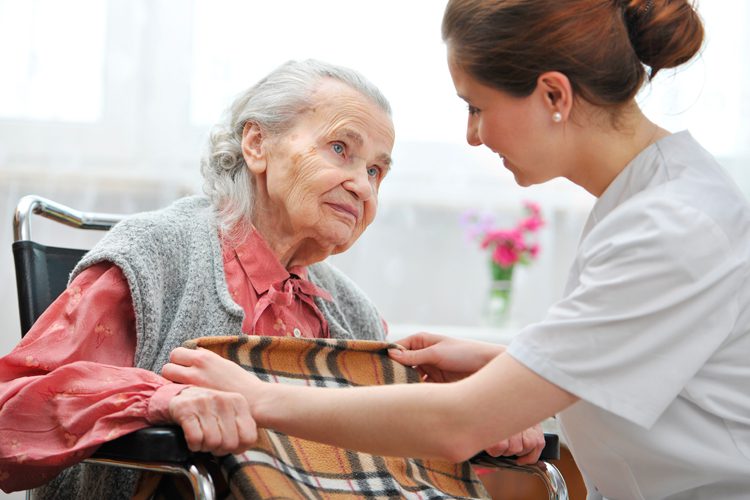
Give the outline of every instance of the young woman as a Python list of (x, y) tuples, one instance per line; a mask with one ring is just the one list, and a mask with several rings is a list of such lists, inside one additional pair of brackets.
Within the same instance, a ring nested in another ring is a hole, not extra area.
[(563, 299), (552, 307), (544, 320), (523, 329), (508, 348), (421, 334), (403, 340), (406, 351), (392, 353), (394, 359), (422, 370), (436, 384), (331, 390), (263, 384), (208, 352), (176, 349), (162, 373), (173, 381), (206, 385), (245, 394), (258, 425), (309, 438), (386, 455), (436, 456), (461, 460), (556, 413), (578, 465), (582, 468), (591, 498), (741, 499), (750, 496), (750, 348), (750, 207), (728, 176), (687, 131), (671, 133), (645, 118), (634, 98), (643, 83), (663, 69), (676, 67), (691, 59), (702, 46), (703, 28), (696, 11), (686, 0), (450, 0), (442, 23), (449, 67), (458, 95), (469, 104), (467, 142), (494, 150), (522, 187), (563, 176), (599, 198), (585, 227)]

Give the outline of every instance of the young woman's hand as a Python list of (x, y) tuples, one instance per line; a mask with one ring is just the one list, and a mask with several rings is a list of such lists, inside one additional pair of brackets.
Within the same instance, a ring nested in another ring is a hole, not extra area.
[(164, 377), (174, 382), (189, 385), (193, 385), (223, 391), (236, 392), (242, 394), (262, 382), (237, 364), (205, 348), (189, 349), (182, 347), (177, 347), (170, 354), (170, 362), (163, 366), (161, 373)]
[(441, 382), (451, 382), (464, 378), (480, 369), (492, 359), (505, 351), (505, 347), (500, 345), (474, 341), (464, 340), (422, 332), (396, 342), (407, 350), (389, 349), (389, 356), (396, 361), (404, 365), (415, 367), (422, 374), (424, 381)]
[(188, 447), (193, 451), (207, 452), (219, 456), (244, 452), (252, 446), (257, 439), (257, 428), (251, 414), (248, 402), (243, 396), (237, 393), (220, 391), (198, 387), (188, 387), (172, 398), (169, 404), (169, 411), (172, 421), (182, 427)]

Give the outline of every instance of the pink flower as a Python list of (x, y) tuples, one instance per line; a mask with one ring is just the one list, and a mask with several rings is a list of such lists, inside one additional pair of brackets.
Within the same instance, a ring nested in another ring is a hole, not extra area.
[(485, 213), (481, 213), (471, 210), (462, 214), (460, 221), (460, 223), (465, 229), (468, 240), (475, 240), (490, 231), (494, 223), (493, 217), (489, 214)]
[(519, 228), (531, 232), (535, 232), (544, 225), (544, 222), (539, 215), (533, 215), (529, 217), (524, 219), (519, 222)]
[(540, 249), (538, 244), (535, 243), (530, 246), (528, 250), (531, 257), (533, 259), (537, 257)]
[(520, 247), (524, 245), (522, 232), (518, 228), (510, 230), (493, 230), (486, 232), (486, 233), (480, 244), (481, 248), (486, 248), (491, 245), (504, 245), (509, 244), (513, 246)]
[(541, 209), (539, 204), (535, 202), (529, 201), (528, 200), (523, 202), (524, 206), (532, 215), (536, 217), (540, 217), (541, 213)]
[(492, 259), (498, 264), (503, 267), (509, 267), (515, 264), (519, 259), (519, 254), (516, 248), (512, 246), (504, 245), (497, 245), (494, 250), (492, 254)]
[(513, 229), (505, 229), (493, 228), (492, 219), (485, 214), (480, 214), (474, 211), (463, 214), (461, 222), (471, 239), (479, 240), (480, 248), (489, 249), (492, 261), (503, 269), (511, 269), (516, 263), (527, 264), (538, 256), (541, 247), (535, 242), (526, 242), (529, 235), (537, 232), (544, 224), (540, 207), (537, 203), (526, 201), (523, 206), (528, 213), (527, 217), (521, 219)]

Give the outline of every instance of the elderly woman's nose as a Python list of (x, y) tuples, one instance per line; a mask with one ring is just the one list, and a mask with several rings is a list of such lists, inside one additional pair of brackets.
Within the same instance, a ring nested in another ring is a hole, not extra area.
[(366, 201), (374, 194), (373, 187), (365, 165), (352, 170), (352, 175), (342, 184), (346, 189), (354, 194), (359, 200)]

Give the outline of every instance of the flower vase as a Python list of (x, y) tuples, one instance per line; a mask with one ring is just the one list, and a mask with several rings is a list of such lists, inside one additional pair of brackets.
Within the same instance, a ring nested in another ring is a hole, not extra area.
[(493, 262), (491, 263), (492, 277), (483, 315), (485, 324), (487, 326), (500, 328), (505, 326), (509, 323), (512, 292), (512, 282), (513, 266), (507, 267), (503, 267)]

